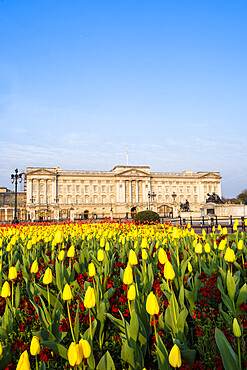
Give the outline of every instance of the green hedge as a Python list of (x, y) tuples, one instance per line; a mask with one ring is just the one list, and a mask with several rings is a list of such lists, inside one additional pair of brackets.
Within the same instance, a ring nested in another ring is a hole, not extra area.
[(157, 212), (147, 210), (146, 211), (142, 211), (137, 213), (134, 218), (135, 221), (138, 222), (147, 224), (155, 222), (159, 222), (160, 221), (160, 217)]

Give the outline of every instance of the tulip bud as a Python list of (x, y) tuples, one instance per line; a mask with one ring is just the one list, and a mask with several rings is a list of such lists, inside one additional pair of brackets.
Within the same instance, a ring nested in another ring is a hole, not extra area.
[(243, 248), (243, 241), (241, 238), (238, 242), (238, 247), (237, 245), (238, 250), (242, 250)]
[(47, 285), (51, 283), (52, 281), (52, 272), (50, 268), (48, 267), (45, 272), (44, 276), (43, 277), (43, 284)]
[(64, 301), (67, 301), (72, 299), (73, 298), (70, 286), (69, 284), (66, 284), (63, 291), (63, 295), (62, 297)]
[(165, 279), (169, 280), (173, 280), (175, 277), (175, 273), (171, 263), (168, 261), (167, 261), (164, 267), (164, 275)]
[(35, 245), (37, 242), (37, 237), (34, 235), (32, 238), (32, 245)]
[(16, 370), (30, 370), (30, 364), (27, 350), (25, 350), (21, 355), (17, 365)]
[(97, 260), (100, 262), (104, 260), (104, 253), (103, 249), (99, 249), (97, 253)]
[(181, 355), (179, 347), (178, 347), (175, 343), (171, 350), (169, 356), (169, 362), (172, 367), (177, 368), (181, 367), (182, 363), (181, 359)]
[(238, 338), (241, 337), (242, 333), (241, 334), (241, 329), (238, 322), (236, 318), (234, 318), (233, 323), (233, 331), (234, 335)]
[(38, 271), (38, 266), (37, 259), (34, 259), (36, 260), (32, 263), (31, 267), (30, 272), (36, 274)]
[(29, 240), (27, 244), (27, 249), (30, 250), (31, 249), (33, 244), (32, 245), (32, 240)]
[(61, 230), (57, 230), (54, 237), (55, 243), (58, 244), (63, 242), (63, 238)]
[(95, 293), (93, 288), (89, 286), (88, 287), (85, 295), (84, 302), (84, 306), (87, 308), (93, 308), (95, 305)]
[(202, 231), (202, 235), (205, 236), (206, 236), (206, 233), (204, 228)]
[(13, 280), (17, 278), (17, 272), (16, 267), (12, 266), (9, 268), (9, 272), (8, 277), (10, 280)]
[(188, 271), (191, 273), (193, 270), (192, 266), (190, 262), (188, 262)]
[(135, 253), (134, 250), (130, 249), (129, 254), (129, 264), (132, 265), (137, 265), (138, 263), (138, 261)]
[(75, 253), (75, 246), (73, 245), (68, 249), (67, 256), (67, 257), (72, 258), (74, 257)]
[(236, 258), (235, 259), (235, 254), (233, 250), (229, 247), (226, 250), (226, 252), (224, 258), (226, 262), (234, 262)]
[(148, 256), (146, 249), (142, 249), (142, 259), (145, 260), (149, 257)]
[(88, 341), (83, 339), (82, 338), (79, 342), (79, 346), (83, 354), (83, 358), (87, 359), (90, 356), (91, 352), (91, 347)]
[(1, 294), (2, 297), (5, 298), (10, 297), (11, 293), (10, 289), (10, 285), (9, 285), (8, 281), (5, 281), (2, 287)]
[(110, 243), (107, 241), (105, 245), (105, 251), (109, 251), (110, 249)]
[(202, 254), (202, 244), (201, 243), (197, 243), (195, 249), (195, 253), (200, 254)]
[(63, 261), (65, 253), (64, 250), (62, 250), (59, 252), (58, 259), (59, 261)]
[(30, 347), (30, 351), (31, 355), (35, 356), (39, 354), (40, 352), (40, 347), (39, 338), (37, 336), (33, 336)]
[(204, 247), (206, 253), (210, 253), (211, 249), (210, 245), (208, 244), (210, 243), (206, 243)]
[(189, 230), (191, 228), (191, 224), (192, 223), (188, 222), (187, 227)]
[(1, 356), (3, 352), (1, 340), (0, 342), (0, 356)]
[(141, 248), (147, 248), (148, 244), (148, 242), (147, 237), (143, 237), (141, 244)]
[(159, 248), (158, 253), (158, 259), (161, 264), (165, 264), (168, 260), (167, 255), (164, 249), (163, 248)]
[(83, 359), (83, 353), (81, 348), (79, 344), (76, 344), (77, 350), (77, 360), (75, 364), (76, 365), (78, 365), (76, 366), (80, 365)]
[(226, 246), (226, 240), (224, 239), (225, 240), (221, 240), (218, 248), (220, 250), (224, 250)]
[(223, 235), (227, 235), (228, 233), (227, 228), (225, 226), (222, 231)]
[(136, 290), (135, 285), (130, 285), (128, 289), (127, 296), (128, 300), (134, 300), (136, 296)]
[(92, 262), (91, 262), (88, 267), (89, 271), (89, 276), (91, 277), (95, 276), (96, 272), (94, 263)]
[(67, 353), (68, 360), (71, 366), (75, 366), (76, 363), (78, 358), (78, 348), (75, 342), (72, 342), (69, 347)]
[(123, 282), (124, 284), (129, 285), (133, 283), (133, 278), (132, 267), (131, 269), (130, 265), (127, 265), (126, 269), (124, 271), (123, 278)]
[(100, 247), (103, 248), (104, 248), (105, 244), (105, 239), (103, 236), (100, 240)]
[(158, 314), (159, 312), (159, 307), (156, 296), (155, 296), (152, 291), (148, 296), (147, 298), (146, 305), (146, 311), (151, 315)]

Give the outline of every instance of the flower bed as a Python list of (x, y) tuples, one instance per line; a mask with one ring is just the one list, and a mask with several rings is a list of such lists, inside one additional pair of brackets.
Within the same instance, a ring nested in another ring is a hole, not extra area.
[(0, 227), (0, 286), (1, 290), (0, 305), (0, 369), (85, 369), (169, 369), (173, 368), (188, 369), (247, 369), (247, 349), (246, 344), (247, 322), (247, 293), (246, 232), (239, 232), (236, 224), (234, 235), (229, 236), (226, 229), (220, 227), (209, 234), (197, 235), (192, 228), (180, 229), (167, 224), (139, 225), (132, 223), (85, 223), (81, 222), (56, 225), (9, 225)]

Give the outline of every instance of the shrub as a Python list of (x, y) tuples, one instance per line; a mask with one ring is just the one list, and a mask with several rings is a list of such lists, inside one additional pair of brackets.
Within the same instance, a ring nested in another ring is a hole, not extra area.
[(160, 217), (157, 212), (147, 210), (146, 211), (142, 211), (137, 213), (134, 218), (135, 221), (137, 222), (149, 224), (154, 222), (158, 222), (160, 221)]

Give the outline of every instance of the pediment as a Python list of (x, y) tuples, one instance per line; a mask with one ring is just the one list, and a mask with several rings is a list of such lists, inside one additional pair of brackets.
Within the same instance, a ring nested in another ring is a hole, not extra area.
[(34, 175), (43, 176), (41, 175), (52, 176), (50, 175), (54, 176), (56, 173), (56, 169), (39, 168), (36, 168), (32, 169), (27, 169), (26, 175)]
[(221, 179), (220, 173), (218, 172), (209, 172), (207, 173), (201, 174), (200, 178), (207, 179), (207, 178), (210, 179)]
[(136, 177), (140, 176), (141, 177), (145, 176), (146, 177), (150, 177), (150, 174), (148, 174), (145, 172), (138, 169), (130, 169), (126, 170), (117, 174), (116, 175), (116, 176), (131, 177)]

